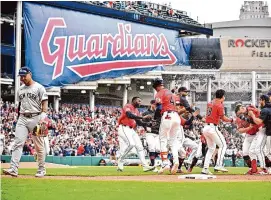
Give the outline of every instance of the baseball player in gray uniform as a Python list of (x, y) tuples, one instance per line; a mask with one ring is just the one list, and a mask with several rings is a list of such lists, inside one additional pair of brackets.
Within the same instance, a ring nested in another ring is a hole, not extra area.
[[(19, 116), (15, 131), (15, 139), (14, 144), (12, 148), (12, 154), (10, 168), (8, 169), (4, 169), (3, 172), (4, 174), (9, 175), (16, 177), (18, 176), (18, 171), (19, 163), (22, 153), (22, 149), (25, 142), (29, 133), (33, 131), (33, 130), (39, 123), (43, 123), (47, 116), (46, 114), (48, 106), (48, 97), (45, 88), (41, 85), (33, 80), (31, 70), (27, 67), (22, 67), (19, 71), (20, 80), (23, 83), (18, 90), (19, 104), (18, 110)], [(44, 137), (36, 136), (32, 136), (33, 139), (38, 159), (38, 170), (35, 177), (42, 177), (46, 174), (45, 165), (45, 156)]]

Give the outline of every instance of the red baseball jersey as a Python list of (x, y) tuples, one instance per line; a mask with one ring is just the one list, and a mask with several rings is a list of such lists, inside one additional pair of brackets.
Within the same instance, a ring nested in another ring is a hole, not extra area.
[(224, 106), (222, 102), (217, 101), (213, 100), (213, 101), (208, 103), (207, 106), (206, 119), (206, 123), (212, 123), (218, 125), (220, 121), (221, 117), (225, 116), (224, 115)]
[(176, 110), (175, 101), (176, 95), (175, 95), (170, 91), (167, 89), (163, 89), (161, 90), (156, 94), (155, 98), (156, 102), (162, 105), (162, 107), (161, 114), (162, 114), (167, 111), (178, 111)]
[[(241, 118), (237, 118), (236, 121), (236, 122), (238, 129), (241, 128), (246, 128), (250, 126), (250, 123), (240, 119)], [(247, 130), (246, 134), (252, 135), (256, 134), (259, 130), (259, 125), (254, 124), (252, 128), (248, 131)]]
[[(250, 126), (250, 123), (246, 122), (247, 121), (242, 120), (239, 118), (237, 118), (236, 123), (237, 123), (237, 127), (240, 128), (246, 128)], [(250, 130), (246, 132), (247, 134), (252, 135), (256, 134), (259, 130), (260, 127), (264, 125), (262, 124), (258, 124), (260, 125), (254, 124), (253, 123), (253, 127)], [(247, 108), (247, 112), (252, 111), (257, 118), (260, 116), (260, 111), (255, 107), (251, 105), (246, 107)], [(251, 117), (249, 116), (245, 116), (248, 117), (251, 119)]]
[(137, 108), (136, 108), (131, 104), (126, 104), (123, 108), (121, 114), (121, 115), (118, 120), (118, 124), (120, 125), (124, 125), (134, 128), (136, 127), (136, 121), (133, 119), (131, 119), (127, 117), (126, 112), (130, 112), (135, 115), (139, 116), (140, 114)]

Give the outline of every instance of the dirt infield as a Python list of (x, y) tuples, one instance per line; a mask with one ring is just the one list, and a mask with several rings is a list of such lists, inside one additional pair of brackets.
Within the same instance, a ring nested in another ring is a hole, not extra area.
[[(67, 176), (46, 176), (41, 179), (45, 179), (66, 180), (78, 180), (99, 181), (131, 181), (152, 182), (251, 182), (255, 181), (266, 182), (271, 182), (271, 175), (261, 175), (257, 176), (257, 175), (252, 176), (246, 175), (217, 175), (216, 179), (203, 180), (187, 179), (178, 179), (178, 175), (150, 175), (146, 176), (105, 176), (89, 177)], [(16, 178), (28, 179), (31, 178), (35, 178), (33, 176), (27, 175), (21, 175)], [(10, 178), (10, 176), (2, 175), (2, 177), (9, 178)]]
[[(97, 176), (93, 177), (73, 176), (46, 176), (42, 178), (44, 179), (68, 180), (78, 180), (101, 181), (131, 181), (154, 182), (247, 182), (258, 181), (271, 182), (271, 175), (228, 175), (222, 174), (224, 175), (216, 175), (216, 179), (201, 180), (195, 179), (178, 179), (178, 175), (154, 175), (132, 176)], [(21, 162), (20, 164), (20, 168), (37, 168), (37, 163), (35, 162)], [(74, 166), (63, 165), (50, 163), (46, 163), (46, 168), (74, 168)], [(17, 177), (20, 178), (25, 179), (34, 178), (33, 176), (29, 175), (21, 175)], [(11, 165), (8, 163), (1, 163), (1, 167), (3, 168), (7, 168)], [(2, 177), (3, 177), (7, 178), (11, 176), (2, 175)]]

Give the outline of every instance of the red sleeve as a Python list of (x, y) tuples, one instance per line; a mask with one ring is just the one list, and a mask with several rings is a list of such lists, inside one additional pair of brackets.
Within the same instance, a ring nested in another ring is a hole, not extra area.
[(124, 113), (129, 112), (133, 111), (132, 110), (132, 109), (131, 105), (127, 104), (129, 105), (125, 105), (123, 109), (123, 111)]
[(243, 128), (241, 119), (237, 118), (236, 120), (236, 124), (238, 129), (241, 128)]
[(252, 111), (256, 117), (259, 117), (260, 113), (260, 111), (256, 108), (254, 106), (250, 106), (247, 108), (248, 111)]
[(224, 113), (224, 108), (223, 104), (222, 104), (218, 106), (218, 115), (222, 117), (222, 116), (226, 115)]
[(184, 126), (187, 120), (185, 119), (181, 116), (180, 117), (181, 121), (181, 125)]

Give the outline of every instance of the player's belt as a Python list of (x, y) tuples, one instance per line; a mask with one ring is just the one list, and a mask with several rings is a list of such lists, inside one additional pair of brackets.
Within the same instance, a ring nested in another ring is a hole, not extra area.
[(25, 117), (30, 118), (40, 115), (40, 112), (36, 113), (19, 113)]
[(167, 111), (163, 112), (168, 114), (169, 113), (176, 113), (178, 112), (174, 111), (169, 110), (171, 111)]
[(216, 124), (211, 123), (207, 123), (208, 125), (212, 125), (217, 126)]
[(131, 126), (121, 124), (122, 126), (127, 127), (133, 129), (133, 127)]

